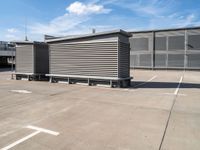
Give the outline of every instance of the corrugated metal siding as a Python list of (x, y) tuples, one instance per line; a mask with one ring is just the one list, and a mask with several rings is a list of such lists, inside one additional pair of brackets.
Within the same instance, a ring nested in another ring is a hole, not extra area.
[(71, 75), (91, 76), (108, 77), (118, 77), (118, 41), (101, 42), (75, 43), (72, 44), (63, 42), (55, 43), (49, 43), (50, 57), (50, 74)]
[(33, 64), (34, 62), (33, 57), (34, 59), (33, 54), (34, 56), (33, 47), (32, 45), (22, 45), (21, 47), (21, 44), (19, 48), (18, 46), (16, 49), (16, 72), (21, 73), (34, 73), (34, 64)]
[(130, 45), (126, 43), (120, 42), (119, 43), (119, 77), (121, 78), (125, 78), (129, 77), (130, 71), (129, 72), (130, 68), (129, 70), (130, 66)]
[(49, 60), (48, 45), (46, 44), (36, 44), (34, 45), (35, 59), (34, 57), (35, 61), (35, 73), (40, 74), (48, 74), (49, 72)]

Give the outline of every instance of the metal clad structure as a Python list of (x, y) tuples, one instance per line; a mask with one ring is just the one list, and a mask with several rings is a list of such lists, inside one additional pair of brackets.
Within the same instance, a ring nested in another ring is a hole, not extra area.
[(129, 43), (128, 39), (130, 35), (124, 31), (118, 29), (117, 31), (98, 33), (81, 36), (69, 37), (51, 40), (46, 40), (49, 45), (50, 57), (50, 76), (61, 76), (63, 75), (68, 76), (87, 77), (85, 78), (113, 79), (130, 78), (129, 71), (130, 64), (130, 60), (129, 56), (130, 54)]
[(132, 58), (130, 63), (132, 68), (132, 66), (138, 67), (151, 68), (153, 64), (152, 61), (153, 63), (153, 33), (151, 32), (147, 32), (149, 33), (134, 33), (130, 39), (129, 37), (130, 44), (130, 48), (131, 52), (130, 53)]
[[(131, 52), (131, 61), (130, 59), (131, 68), (158, 68), (165, 69), (163, 68), (176, 69), (200, 69), (200, 27), (193, 28), (188, 28), (172, 29), (160, 30), (142, 31), (132, 32), (132, 37), (130, 38)], [(133, 38), (138, 38), (134, 42)]]
[(34, 67), (33, 46), (32, 44), (28, 44), (24, 45), (18, 46), (16, 48), (16, 72), (21, 73), (33, 73), (34, 71)]
[(49, 73), (49, 61), (48, 46), (46, 43), (34, 42), (29, 42), (25, 41), (23, 42), (19, 41), (21, 42), (15, 42), (16, 44), (16, 75), (19, 74), (24, 75), (28, 74), (33, 75), (44, 75)]

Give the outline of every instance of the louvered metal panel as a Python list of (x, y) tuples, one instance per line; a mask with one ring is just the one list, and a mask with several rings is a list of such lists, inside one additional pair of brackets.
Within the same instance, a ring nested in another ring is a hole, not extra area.
[(28, 42), (24, 41), (26, 42), (16, 42), (17, 46), (16, 51), (16, 74), (26, 75), (27, 74), (35, 75), (39, 74), (41, 75), (48, 74), (49, 72), (49, 58), (48, 49), (48, 45), (44, 43), (34, 42)]
[[(128, 37), (131, 35), (121, 31), (105, 33), (101, 33), (86, 35), (68, 37), (55, 40), (46, 41), (49, 45), (50, 57), (50, 73), (48, 76), (58, 78), (66, 77), (75, 78), (82, 78), (99, 79), (103, 79), (116, 80), (120, 82), (123, 80), (130, 81), (129, 69), (130, 67), (130, 49)], [(122, 82), (123, 85), (126, 82)]]
[(130, 71), (130, 45), (127, 43), (119, 42), (119, 46), (118, 59), (119, 59), (118, 64), (118, 69), (119, 67), (118, 73), (119, 73), (118, 77), (120, 78), (124, 78), (129, 77)]
[(34, 55), (35, 61), (35, 73), (38, 74), (45, 74), (49, 73), (49, 54), (48, 45), (44, 43), (39, 43), (41, 44), (34, 44), (34, 51), (35, 57)]
[(50, 44), (49, 48), (50, 50), (50, 72), (51, 74), (72, 75), (95, 76), (118, 77), (118, 43), (119, 42), (115, 41), (113, 42), (98, 42), (88, 43), (60, 44)]
[(17, 47), (16, 48), (16, 72), (23, 73), (33, 73), (34, 71), (34, 59), (33, 55), (34, 57), (33, 45), (21, 45)]

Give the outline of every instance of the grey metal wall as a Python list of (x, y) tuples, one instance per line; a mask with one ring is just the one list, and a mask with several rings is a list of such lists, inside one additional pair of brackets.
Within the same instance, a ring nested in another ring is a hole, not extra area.
[(129, 38), (130, 44), (130, 61), (131, 67), (138, 67), (151, 68), (153, 64), (153, 33), (149, 32), (151, 33), (140, 33), (132, 34), (132, 36), (133, 37)]
[(16, 49), (16, 73), (22, 73), (43, 74), (48, 74), (49, 72), (49, 58), (48, 49), (48, 45), (43, 43), (28, 43), (30, 44), (24, 43), (18, 43)]
[(82, 43), (64, 44), (66, 43), (58, 44), (50, 44), (49, 49), (50, 47), (50, 74), (71, 75), (94, 76), (110, 77), (114, 77), (118, 76), (118, 53), (117, 48), (118, 44), (116, 40), (115, 42), (100, 42), (86, 43)]
[(34, 60), (35, 58), (35, 65), (34, 70), (35, 68), (35, 73), (42, 74), (48, 74), (49, 72), (49, 54), (48, 45), (46, 44), (34, 44), (34, 48), (35, 52), (34, 50), (35, 55)]
[(130, 68), (129, 70), (130, 66), (129, 68), (130, 64), (130, 47), (129, 43), (119, 42), (118, 47), (119, 45), (119, 50), (118, 57), (119, 61), (118, 70), (119, 68), (118, 73), (119, 73), (118, 77), (123, 78), (129, 77), (130, 73)]
[[(162, 68), (177, 69), (200, 69), (200, 29), (185, 29), (181, 30), (176, 30), (156, 31), (141, 33), (132, 33), (133, 35), (130, 39), (130, 43), (132, 47), (131, 50), (131, 57), (130, 61), (131, 65), (131, 68), (135, 67), (140, 68), (159, 68), (164, 69)], [(151, 48), (149, 52), (144, 52), (144, 50), (149, 44), (152, 49)], [(137, 37), (138, 37), (139, 34), (142, 40), (132, 40), (132, 38)], [(152, 34), (152, 38), (148, 35)], [(149, 42), (147, 45), (147, 41)], [(152, 59), (150, 59), (150, 55)]]
[(34, 71), (34, 59), (33, 55), (34, 55), (33, 49), (33, 45), (31, 44), (27, 45), (20, 45), (16, 47), (16, 72), (19, 73), (33, 73)]
[[(119, 38), (116, 34), (111, 36), (109, 35), (107, 36), (96, 37), (85, 39), (78, 39), (74, 41), (70, 41), (64, 40), (66, 41), (49, 42), (50, 60), (50, 74), (63, 75), (76, 75), (85, 76), (108, 77), (129, 77), (129, 50), (128, 37), (123, 37)], [(121, 52), (124, 51), (124, 53)]]

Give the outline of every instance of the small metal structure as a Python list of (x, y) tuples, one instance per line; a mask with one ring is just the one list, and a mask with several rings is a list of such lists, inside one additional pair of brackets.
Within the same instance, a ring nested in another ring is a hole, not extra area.
[(108, 84), (112, 87), (126, 87), (130, 85), (130, 80), (131, 80), (129, 68), (130, 66), (130, 53), (129, 40), (130, 34), (122, 30), (115, 30), (115, 31), (96, 33), (89, 34), (85, 35), (71, 36), (55, 39), (45, 40), (49, 45), (49, 51), (50, 59), (49, 57), (50, 67), (49, 74), (46, 75), (50, 77), (50, 82), (64, 81), (68, 81), (69, 84), (79, 82), (85, 83), (89, 85), (95, 85), (101, 83)]
[(18, 80), (23, 78), (27, 78), (29, 81), (32, 80), (41, 80), (46, 78), (46, 76), (44, 75), (49, 73), (49, 59), (48, 46), (46, 43), (38, 42), (22, 41), (18, 41), (13, 43), (17, 44), (16, 45), (16, 68), (15, 73), (17, 81)]

